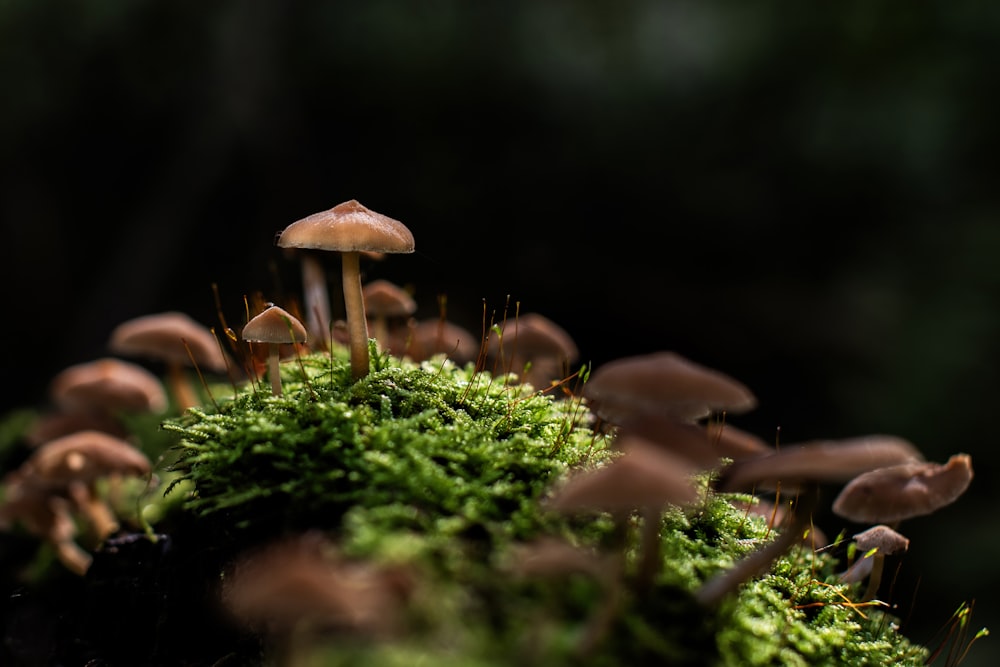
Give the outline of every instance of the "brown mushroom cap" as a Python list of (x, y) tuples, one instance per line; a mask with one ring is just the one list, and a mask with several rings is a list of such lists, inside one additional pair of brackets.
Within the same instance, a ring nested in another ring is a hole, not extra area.
[(921, 461), (923, 457), (911, 443), (899, 437), (886, 435), (872, 435), (840, 440), (825, 440), (785, 446), (771, 454), (735, 462), (722, 471), (715, 487), (722, 492), (745, 491), (774, 488), (779, 482), (789, 488), (806, 481), (820, 483), (845, 482), (862, 473), (886, 466)]
[(51, 487), (62, 487), (74, 482), (90, 483), (100, 478), (115, 474), (122, 474), (142, 477), (150, 474), (151, 466), (147, 457), (129, 442), (99, 431), (88, 430), (78, 432), (48, 441), (37, 448), (25, 463), (26, 468), (35, 478)]
[(909, 545), (909, 539), (905, 537), (887, 525), (881, 524), (871, 527), (853, 536), (856, 545), (863, 552), (868, 552), (875, 548), (878, 554), (885, 555), (890, 555), (907, 550)]
[(330, 251), (349, 252), (413, 253), (415, 248), (414, 237), (408, 228), (399, 221), (371, 210), (353, 199), (337, 205), (330, 209), (310, 215), (291, 224), (280, 233), (276, 244), (281, 247), (309, 248)]
[(307, 341), (307, 332), (301, 321), (282, 308), (274, 305), (270, 306), (254, 317), (249, 320), (242, 330), (242, 337), (245, 341), (264, 343), (283, 344), (302, 343)]
[(192, 356), (198, 365), (214, 372), (226, 372), (227, 362), (217, 340), (210, 330), (182, 312), (171, 311), (134, 318), (119, 325), (112, 331), (108, 348), (116, 354), (153, 359), (182, 366), (190, 366)]
[(673, 352), (664, 351), (618, 359), (599, 366), (584, 386), (583, 393), (599, 416), (612, 423), (624, 423), (633, 415), (648, 412), (666, 414), (683, 421), (694, 421), (715, 412), (743, 413), (756, 407), (756, 398), (747, 387), (724, 373), (699, 365)]
[(380, 279), (364, 284), (363, 291), (366, 312), (369, 316), (404, 317), (412, 314), (418, 309), (415, 301), (406, 290), (390, 281)]
[(704, 426), (718, 456), (728, 458), (737, 461), (772, 454), (777, 451), (775, 447), (760, 437), (725, 422), (711, 421)]
[(454, 361), (461, 364), (476, 360), (480, 350), (479, 338), (463, 327), (452, 322), (438, 318), (417, 321), (409, 330), (405, 355), (416, 361), (422, 361), (442, 352)]
[(167, 409), (167, 396), (162, 384), (157, 377), (139, 365), (113, 358), (103, 358), (94, 361), (73, 365), (59, 372), (50, 383), (50, 396), (56, 406), (65, 411), (72, 412), (162, 412)]
[(572, 477), (559, 489), (551, 500), (550, 508), (561, 513), (584, 511), (624, 512), (642, 509), (661, 509), (669, 505), (685, 505), (698, 499), (698, 492), (692, 481), (693, 469), (687, 462), (638, 436), (629, 435), (617, 443), (624, 453), (613, 461), (598, 468), (579, 473)]
[(842, 518), (859, 523), (893, 523), (909, 518), (929, 514), (953, 502), (965, 492), (971, 482), (973, 475), (970, 456), (966, 454), (955, 454), (944, 464), (925, 462), (911, 462), (882, 467), (857, 475), (846, 484), (834, 502), (832, 508), (833, 512)]
[(549, 318), (537, 313), (520, 314), (513, 322), (508, 322), (501, 337), (490, 338), (491, 353), (497, 355), (502, 353), (518, 359), (530, 360), (540, 358), (550, 358), (571, 363), (576, 360), (579, 354), (578, 348), (571, 336), (561, 327)]

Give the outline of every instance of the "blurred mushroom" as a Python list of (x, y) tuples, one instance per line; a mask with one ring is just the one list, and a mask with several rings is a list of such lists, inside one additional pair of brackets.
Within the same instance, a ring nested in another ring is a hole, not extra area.
[(561, 488), (557, 489), (548, 506), (552, 510), (564, 513), (602, 511), (612, 513), (621, 526), (629, 512), (639, 511), (643, 519), (641, 541), (641, 558), (636, 578), (637, 590), (643, 590), (650, 585), (660, 565), (660, 535), (662, 512), (668, 506), (686, 506), (698, 499), (699, 494), (692, 477), (696, 469), (688, 462), (639, 436), (629, 434), (618, 439), (617, 444), (623, 453), (607, 465), (574, 475)]
[(721, 458), (728, 458), (735, 462), (772, 454), (777, 451), (775, 447), (759, 437), (723, 421), (710, 421), (704, 427), (712, 443), (715, 453)]
[(970, 456), (966, 454), (957, 454), (950, 457), (946, 464), (920, 461), (910, 461), (876, 468), (856, 475), (844, 486), (833, 503), (832, 510), (836, 515), (853, 522), (869, 524), (887, 523), (891, 524), (914, 517), (929, 514), (953, 502), (965, 492), (971, 482), (973, 475)]
[(680, 421), (695, 421), (714, 413), (743, 413), (756, 407), (756, 398), (743, 384), (720, 372), (697, 364), (673, 352), (664, 351), (616, 359), (596, 368), (583, 388), (583, 394), (589, 401), (594, 412), (605, 421), (622, 425), (635, 416), (647, 413), (668, 415)]
[(840, 440), (825, 440), (785, 446), (769, 454), (735, 462), (722, 470), (715, 486), (719, 492), (749, 492), (759, 489), (775, 489), (779, 483), (788, 488), (803, 482), (845, 482), (862, 473), (884, 466), (922, 460), (922, 455), (912, 444), (902, 438), (886, 435), (872, 435)]
[(307, 339), (307, 331), (301, 322), (285, 310), (273, 304), (247, 322), (242, 331), (242, 339), (249, 342), (266, 343), (268, 347), (268, 372), (273, 395), (283, 396), (280, 372), (280, 344), (304, 343)]
[(523, 376), (522, 380), (538, 388), (545, 388), (553, 381), (558, 381), (568, 374), (569, 365), (577, 360), (579, 351), (572, 337), (561, 327), (549, 318), (537, 313), (524, 313), (517, 316), (513, 321), (508, 323), (501, 335), (490, 339), (490, 353), (499, 363), (503, 371), (516, 373)]
[(316, 213), (293, 223), (280, 233), (276, 244), (281, 247), (308, 248), (341, 252), (342, 276), (346, 315), (350, 336), (350, 351), (352, 376), (356, 381), (369, 373), (368, 335), (360, 271), (359, 252), (366, 251), (389, 253), (412, 253), (415, 247), (413, 235), (403, 223), (370, 210), (355, 200), (348, 200), (326, 211)]
[(867, 575), (868, 583), (861, 600), (864, 602), (874, 599), (878, 589), (884, 566), (885, 557), (898, 553), (906, 551), (909, 545), (908, 539), (887, 525), (879, 524), (872, 527), (853, 536), (855, 544), (862, 554), (862, 558), (857, 561), (840, 577), (840, 581), (846, 583), (854, 583), (860, 581)]
[(109, 342), (109, 348), (113, 353), (124, 356), (145, 358), (165, 363), (167, 371), (167, 381), (180, 410), (200, 404), (196, 391), (183, 370), (193, 365), (217, 373), (225, 373), (229, 367), (226, 357), (213, 333), (184, 313), (170, 311), (135, 318), (122, 323), (113, 330)]
[(405, 350), (405, 355), (418, 362), (428, 359), (437, 354), (444, 354), (457, 364), (463, 364), (477, 360), (480, 349), (479, 338), (463, 327), (452, 322), (441, 318), (432, 318), (416, 322), (408, 331), (409, 338)]
[(50, 384), (50, 396), (54, 404), (63, 411), (71, 413), (87, 413), (114, 414), (118, 412), (140, 412), (163, 413), (167, 407), (167, 397), (160, 380), (142, 366), (114, 358), (103, 358), (67, 367), (56, 375)]
[(373, 336), (383, 350), (388, 350), (398, 356), (402, 355), (403, 348), (392, 349), (389, 326), (390, 318), (405, 318), (413, 314), (417, 308), (417, 304), (407, 291), (401, 287), (387, 280), (375, 280), (363, 285), (363, 297), (366, 313), (373, 323)]
[(400, 607), (408, 592), (408, 584), (398, 572), (344, 559), (318, 534), (308, 533), (263, 546), (240, 557), (226, 575), (221, 593), (222, 604), (233, 618), (253, 629), (265, 632), (278, 642), (287, 641), (293, 634), (299, 637), (327, 633), (343, 633), (350, 636), (384, 637), (395, 631), (400, 620)]

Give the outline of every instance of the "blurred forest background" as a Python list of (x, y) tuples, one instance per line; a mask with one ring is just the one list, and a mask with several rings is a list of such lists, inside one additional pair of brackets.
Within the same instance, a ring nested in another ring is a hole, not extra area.
[[(127, 317), (179, 309), (215, 327), (214, 282), (230, 321), (241, 322), (244, 295), (260, 291), (270, 301), (298, 290), (298, 267), (274, 246), (274, 235), (295, 220), (353, 198), (410, 226), (418, 252), (369, 265), (367, 279), (384, 278), (413, 288), (422, 316), (434, 316), (445, 294), (449, 318), (479, 332), (484, 312), (501, 315), (506, 301), (548, 316), (574, 335), (585, 361), (597, 365), (620, 356), (670, 349), (741, 379), (759, 396), (760, 407), (732, 423), (783, 443), (875, 433), (903, 435), (935, 461), (968, 451), (977, 472), (970, 491), (953, 506), (900, 527), (912, 540), (892, 598), (911, 638), (929, 644), (960, 602), (976, 600), (972, 626), (1000, 627), (997, 457), (994, 427), (1000, 392), (1000, 203), (998, 171), (1000, 101), (995, 65), (1000, 6), (975, 2), (827, 2), (458, 0), (331, 2), (96, 0), (6, 0), (0, 3), (0, 215), (2, 251), (4, 381), (1, 409), (44, 404), (49, 377), (67, 365), (104, 356), (108, 332)], [(1000, 645), (990, 638), (976, 644), (966, 665), (997, 665)], [(841, 525), (826, 517), (820, 525), (835, 536)]]

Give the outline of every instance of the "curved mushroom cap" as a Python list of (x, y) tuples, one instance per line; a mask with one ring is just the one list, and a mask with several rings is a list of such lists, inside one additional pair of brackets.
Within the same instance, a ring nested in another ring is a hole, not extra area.
[(872, 527), (853, 536), (856, 545), (863, 552), (868, 552), (875, 548), (878, 555), (890, 555), (908, 550), (910, 540), (887, 525), (879, 524)]
[(287, 632), (304, 622), (356, 632), (381, 633), (392, 629), (398, 605), (397, 592), (389, 575), (369, 565), (347, 563), (327, 553), (329, 549), (311, 533), (265, 546), (238, 559), (222, 590), (222, 602), (233, 616), (250, 626), (262, 627), (271, 632)]
[(225, 372), (227, 368), (226, 359), (215, 337), (210, 330), (182, 312), (171, 311), (134, 318), (119, 325), (112, 331), (108, 348), (116, 354), (153, 359), (184, 366), (191, 366), (191, 356), (199, 366), (203, 366), (214, 372)]
[(611, 462), (598, 468), (579, 473), (569, 479), (554, 495), (549, 506), (553, 510), (563, 513), (586, 511), (624, 512), (646, 508), (660, 509), (670, 505), (685, 505), (698, 499), (698, 492), (692, 480), (693, 469), (687, 462), (638, 436), (628, 435), (617, 443), (624, 453)]
[(141, 477), (148, 475), (151, 469), (150, 461), (142, 452), (128, 442), (99, 431), (88, 430), (75, 433), (51, 440), (38, 447), (26, 461), (27, 470), (38, 480), (54, 487), (61, 487), (77, 481), (90, 483), (99, 478), (115, 474), (123, 474)]
[(726, 423), (713, 421), (706, 424), (705, 429), (716, 453), (720, 457), (728, 458), (737, 461), (769, 455), (777, 452), (776, 448), (761, 438), (753, 434)]
[(73, 365), (59, 372), (50, 383), (50, 396), (57, 407), (68, 412), (108, 411), (143, 412), (161, 413), (167, 409), (167, 396), (162, 384), (156, 376), (139, 365), (113, 358), (103, 358), (94, 361)]
[(414, 237), (408, 228), (399, 221), (371, 210), (353, 199), (337, 205), (330, 209), (310, 215), (289, 225), (280, 234), (277, 240), (278, 247), (293, 247), (345, 252), (413, 253), (415, 248)]
[(243, 340), (252, 342), (281, 344), (304, 343), (307, 339), (307, 332), (302, 322), (281, 307), (271, 305), (260, 313), (249, 320), (243, 328), (241, 335)]
[(550, 358), (571, 363), (578, 359), (579, 351), (574, 340), (565, 330), (549, 318), (537, 313), (519, 314), (512, 324), (508, 321), (502, 336), (490, 338), (491, 354), (497, 355), (502, 352), (519, 359), (527, 359)]
[(419, 320), (409, 329), (405, 355), (416, 361), (423, 361), (437, 354), (446, 354), (448, 358), (460, 364), (476, 360), (480, 351), (479, 337), (472, 334), (469, 330), (452, 322), (438, 318)]
[(364, 284), (363, 291), (366, 313), (370, 316), (403, 317), (413, 314), (417, 308), (417, 304), (407, 291), (390, 281), (380, 279)]
[(911, 443), (899, 437), (884, 435), (872, 435), (833, 441), (817, 441), (796, 445), (787, 445), (771, 454), (735, 462), (722, 471), (716, 487), (719, 491), (728, 492), (773, 488), (778, 484), (793, 486), (806, 481), (822, 483), (846, 482), (862, 473), (886, 466), (922, 461), (923, 457)]
[(626, 442), (629, 435), (636, 435), (680, 457), (686, 461), (700, 468), (708, 468), (719, 464), (719, 456), (707, 432), (700, 425), (679, 421), (664, 415), (650, 414), (630, 420), (627, 426), (619, 427), (616, 441)]
[(918, 516), (929, 514), (955, 501), (968, 488), (973, 476), (970, 456), (966, 454), (955, 454), (944, 464), (925, 462), (912, 462), (882, 467), (860, 474), (847, 483), (833, 503), (832, 511), (842, 518), (859, 523), (891, 523)]
[(602, 365), (593, 372), (583, 389), (583, 394), (591, 403), (592, 409), (605, 420), (614, 423), (625, 423), (631, 416), (645, 412), (655, 412), (669, 415), (683, 421), (694, 421), (715, 412), (743, 413), (756, 407), (756, 398), (743, 384), (723, 373), (697, 364), (673, 352), (666, 351), (622, 358)]

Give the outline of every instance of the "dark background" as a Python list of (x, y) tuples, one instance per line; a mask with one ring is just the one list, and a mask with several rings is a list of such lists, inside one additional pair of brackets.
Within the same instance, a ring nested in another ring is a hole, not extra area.
[[(1000, 7), (974, 2), (627, 2), (504, 0), (401, 2), (202, 2), (14, 0), (0, 4), (0, 214), (4, 295), (2, 409), (43, 404), (49, 378), (64, 366), (102, 356), (111, 327), (129, 317), (176, 308), (215, 326), (214, 282), (230, 320), (239, 322), (247, 293), (275, 300), (298, 289), (298, 267), (274, 245), (274, 235), (295, 220), (353, 198), (410, 226), (418, 252), (369, 265), (366, 279), (385, 278), (413, 288), (423, 316), (436, 315), (438, 295), (447, 295), (449, 317), (478, 333), (483, 315), (501, 317), (506, 303), (547, 315), (573, 334), (587, 363), (669, 348), (735, 376), (755, 390), (761, 407), (732, 422), (782, 443), (882, 432), (908, 437), (933, 461), (968, 451), (977, 472), (972, 487), (955, 505), (900, 527), (912, 540), (893, 595), (911, 638), (927, 643), (960, 602), (976, 600), (972, 629), (1000, 621), (994, 423), (1000, 391), (1000, 195), (997, 190), (998, 106), (995, 59)], [(966, 664), (994, 664), (1000, 652), (990, 638), (977, 644)]]

